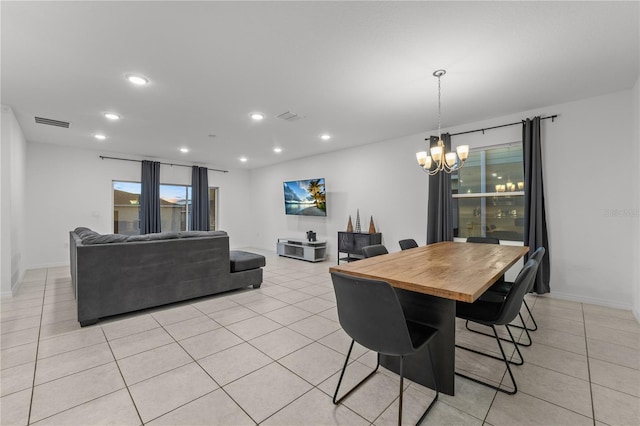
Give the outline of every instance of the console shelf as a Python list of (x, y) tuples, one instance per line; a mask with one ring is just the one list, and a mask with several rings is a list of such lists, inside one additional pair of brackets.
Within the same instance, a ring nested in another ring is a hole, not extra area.
[(278, 238), (277, 245), (277, 254), (284, 257), (288, 257), (313, 262), (317, 262), (324, 261), (326, 257), (326, 241), (308, 241), (303, 239), (289, 238)]
[[(369, 245), (380, 244), (382, 240), (381, 233), (372, 233), (374, 234), (362, 233), (346, 232), (338, 231), (338, 264), (342, 261), (352, 262), (363, 258), (362, 248)], [(346, 253), (346, 257), (340, 257), (342, 253)]]

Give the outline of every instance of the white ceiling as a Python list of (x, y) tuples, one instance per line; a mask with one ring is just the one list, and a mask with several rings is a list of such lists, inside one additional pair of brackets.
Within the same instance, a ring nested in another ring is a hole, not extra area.
[[(222, 168), (254, 168), (316, 154), (437, 129), (437, 80), (431, 72), (442, 67), (448, 71), (442, 79), (442, 127), (447, 127), (631, 88), (639, 77), (639, 2), (150, 2), (1, 2), (1, 102), (14, 110), (27, 140), (167, 159), (188, 163), (203, 163)], [(134, 87), (123, 78), (129, 72), (142, 73), (152, 81), (147, 87)], [(34, 115), (71, 122), (69, 130), (34, 123)], [(305, 117), (292, 123), (274, 117), (289, 110)], [(113, 110), (124, 117), (118, 122), (108, 122), (101, 114)], [(253, 111), (263, 112), (267, 119), (253, 124), (247, 115)], [(109, 138), (99, 143), (91, 135), (103, 131)], [(334, 136), (329, 142), (320, 141), (319, 134), (326, 132)], [(177, 151), (182, 145), (191, 149), (187, 155)], [(271, 151), (276, 145), (284, 150), (280, 155)], [(238, 160), (243, 155), (250, 160), (242, 165)]]

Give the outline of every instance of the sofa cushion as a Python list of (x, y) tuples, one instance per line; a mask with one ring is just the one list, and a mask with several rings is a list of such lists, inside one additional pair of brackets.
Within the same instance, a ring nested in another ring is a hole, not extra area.
[(264, 256), (258, 254), (237, 250), (231, 250), (230, 253), (230, 270), (232, 273), (254, 269), (265, 266), (266, 265), (266, 261)]
[(178, 232), (180, 238), (206, 237), (219, 236), (227, 236), (227, 232), (218, 230), (216, 231), (182, 231)]
[(103, 244), (125, 242), (129, 236), (121, 234), (107, 234), (103, 235), (96, 233), (92, 231), (92, 233), (88, 233), (82, 237), (82, 243), (86, 245), (97, 244)]
[(144, 234), (140, 235), (129, 235), (127, 238), (127, 242), (147, 241), (149, 240), (149, 235), (147, 234)]
[(147, 238), (151, 241), (155, 240), (159, 240), (174, 239), (179, 238), (179, 234), (176, 232), (163, 232), (159, 233), (155, 233), (147, 234), (149, 238)]
[(82, 238), (86, 235), (93, 234), (97, 234), (96, 232), (91, 230), (90, 228), (84, 227), (78, 227), (73, 231), (81, 238)]

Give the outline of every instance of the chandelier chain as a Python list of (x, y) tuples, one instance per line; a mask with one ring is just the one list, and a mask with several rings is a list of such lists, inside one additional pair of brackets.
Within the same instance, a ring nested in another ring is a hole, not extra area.
[(441, 89), (441, 77), (442, 76), (438, 75), (438, 135), (440, 141), (441, 139)]

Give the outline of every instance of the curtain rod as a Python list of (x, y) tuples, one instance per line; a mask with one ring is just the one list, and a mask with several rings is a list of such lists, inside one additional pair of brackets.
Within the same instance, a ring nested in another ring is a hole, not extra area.
[[(103, 160), (106, 159), (125, 161), (140, 162), (142, 162), (142, 160), (129, 159), (125, 158), (112, 157), (108, 156), (102, 156), (102, 155), (98, 157)], [(168, 163), (160, 162), (160, 164), (164, 165), (175, 166), (186, 167), (190, 168), (193, 166), (184, 165), (180, 164)], [(214, 169), (209, 168), (206, 170), (225, 173), (228, 173), (228, 170)]]
[[(511, 126), (521, 124), (525, 121), (523, 120), (519, 121), (521, 122), (517, 122), (501, 125), (485, 128), (462, 132), (450, 134), (450, 136), (454, 136), (472, 133), (478, 132), (482, 132), (484, 134), (485, 131), (499, 128)], [(550, 119), (552, 119), (552, 122), (555, 122), (555, 118), (559, 117), (557, 116), (559, 115), (555, 114), (547, 117), (542, 117), (541, 120)]]

